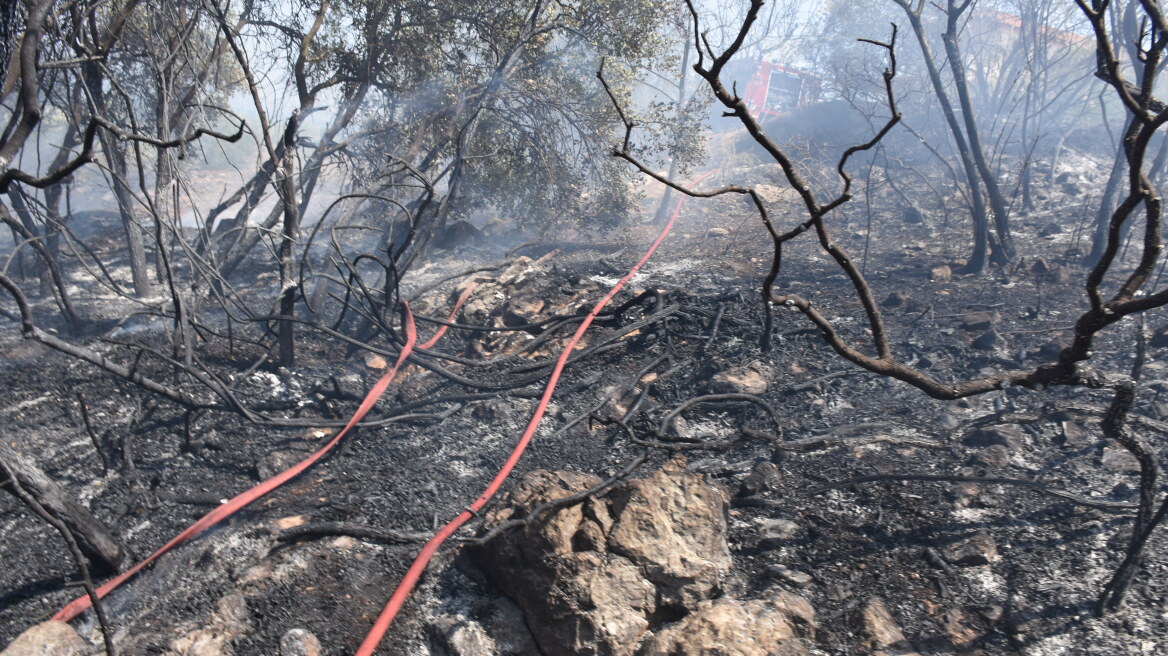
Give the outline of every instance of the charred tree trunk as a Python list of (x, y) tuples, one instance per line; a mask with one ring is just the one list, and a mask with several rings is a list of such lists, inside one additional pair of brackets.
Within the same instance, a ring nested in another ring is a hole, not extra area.
[(1013, 259), (1015, 252), (1009, 228), (1007, 205), (999, 187), (997, 179), (987, 161), (975, 118), (957, 35), (957, 22), (961, 15), (971, 4), (973, 0), (965, 0), (959, 5), (953, 0), (948, 0), (947, 12), (947, 28), (943, 36), (944, 45), (957, 92), (968, 142), (969, 153), (985, 187), (994, 221), (994, 227), (997, 238), (996, 251), (990, 255), (999, 264)]
[(956, 145), (969, 191), (973, 229), (973, 248), (968, 262), (957, 271), (961, 273), (979, 273), (983, 271), (987, 261), (988, 247), (989, 220), (980, 188), (979, 176), (962, 128), (955, 115), (926, 35), (919, 11), (913, 9), (908, 0), (893, 0), (904, 10), (912, 28), (926, 65), (929, 78), (940, 107)]
[(0, 441), (0, 488), (19, 498), (14, 482), (66, 526), (76, 540), (81, 551), (97, 570), (108, 572), (117, 571), (127, 553), (119, 542), (104, 525), (40, 470), (33, 462), (17, 453), (6, 444)]
[[(1124, 144), (1121, 142), (1117, 150), (1115, 159), (1104, 189), (1096, 215), (1094, 223), (1091, 252), (1086, 256), (1086, 265), (1093, 267), (1099, 262), (1107, 246), (1109, 226), (1112, 213), (1115, 206), (1115, 199), (1124, 178), (1127, 162)], [(1124, 130), (1125, 135), (1130, 128), (1130, 119)]]
[(128, 264), (130, 268), (135, 295), (140, 298), (152, 296), (155, 291), (150, 279), (143, 232), (134, 217), (134, 200), (131, 192), (127, 186), (127, 165), (124, 153), (113, 136), (103, 135), (103, 149), (112, 177), (112, 187), (118, 207), (126, 240)]
[[(680, 74), (677, 88), (678, 92), (675, 103), (675, 111), (678, 124), (674, 128), (678, 132), (673, 141), (673, 148), (671, 149), (668, 176), (668, 180), (676, 180), (680, 163), (679, 144), (682, 140), (681, 129), (681, 115), (684, 110), (690, 55), (690, 47), (687, 38), (683, 42), (684, 49), (680, 69)], [(654, 217), (654, 223), (661, 225), (665, 223), (670, 215), (670, 208), (672, 204), (673, 192), (672, 187), (666, 186)]]
[[(75, 312), (62, 275), (56, 261), (48, 251), (34, 230), (30, 230), (12, 216), (6, 207), (0, 204), (0, 220), (7, 225), (13, 233), (26, 241), (41, 260), (52, 281), (52, 289), (62, 314), (72, 331), (80, 327), (80, 319)], [(14, 199), (19, 194), (13, 194)]]
[(281, 365), (285, 367), (293, 367), (295, 362), (294, 335), (294, 324), (293, 318), (298, 288), (295, 267), (295, 245), (299, 229), (299, 209), (296, 199), (296, 186), (294, 174), (295, 162), (295, 143), (300, 114), (298, 110), (291, 115), (283, 138), (284, 156), (281, 166), (280, 195), (283, 211), (283, 227), (279, 253), (281, 287), (280, 292), (280, 317), (278, 331), (279, 353)]

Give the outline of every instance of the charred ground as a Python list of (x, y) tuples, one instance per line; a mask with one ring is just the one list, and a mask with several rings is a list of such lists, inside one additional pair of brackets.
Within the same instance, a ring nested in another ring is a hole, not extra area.
[[(819, 613), (818, 648), (829, 654), (860, 649), (859, 610), (872, 597), (881, 597), (920, 653), (1143, 654), (1165, 649), (1165, 552), (1154, 545), (1125, 611), (1099, 620), (1091, 612), (1096, 594), (1121, 556), (1138, 486), (1138, 466), (1097, 428), (1109, 396), (1089, 389), (1006, 390), (966, 401), (941, 402), (841, 361), (796, 312), (779, 312), (776, 348), (760, 352), (758, 282), (767, 259), (757, 226), (732, 221), (732, 203), (691, 204), (675, 234), (613, 305), (629, 304), (619, 316), (603, 318), (586, 337), (581, 359), (569, 365), (552, 410), (519, 467), (612, 475), (646, 449), (612, 421), (632, 409), (627, 425), (638, 439), (665, 443), (637, 473), (646, 474), (676, 451), (732, 495), (729, 542), (734, 564), (724, 591), (742, 597), (777, 585), (805, 596)], [(123, 654), (181, 653), (200, 638), (232, 646), (237, 654), (272, 653), (290, 628), (308, 629), (334, 654), (352, 651), (430, 529), (465, 508), (495, 471), (530, 415), (542, 383), (510, 388), (548, 361), (565, 328), (553, 340), (511, 357), (539, 331), (484, 334), (453, 330), (436, 350), (496, 363), (485, 367), (438, 363), (474, 379), (469, 387), (414, 366), (378, 407), (385, 425), (361, 429), (317, 467), (161, 561), (110, 597), (106, 605)], [(4, 366), (6, 439), (87, 504), (141, 558), (215, 505), (306, 455), (322, 442), (326, 429), (254, 426), (226, 412), (190, 416), (84, 365), (10, 337)], [(1040, 235), (1050, 222), (1036, 215), (1015, 228), (1029, 248), (1017, 265), (988, 277), (946, 279), (939, 225), (885, 220), (878, 243), (900, 246), (870, 252), (869, 277), (881, 296), (898, 355), (944, 380), (1037, 362), (1056, 351), (1079, 308), (1082, 270), (1066, 253), (1075, 234)], [(414, 280), (420, 287), (479, 261), (491, 266), (459, 320), (518, 324), (589, 307), (652, 236), (650, 225), (606, 239), (628, 243), (623, 253), (579, 241), (537, 264), (464, 245)], [(296, 371), (262, 367), (240, 375), (233, 387), (257, 407), (291, 417), (341, 419), (356, 405), (386, 364), (325, 341), (305, 346)], [(0, 640), (7, 641), (78, 594), (74, 567), (54, 533), (7, 494), (0, 503), (4, 576)], [(435, 618), (469, 613), (498, 592), (452, 567), (458, 544), (447, 547), (392, 631), (384, 653), (428, 653)], [(857, 303), (824, 258), (793, 255), (780, 285), (807, 292), (847, 330), (861, 331)], [(1153, 339), (1135, 417), (1137, 431), (1162, 431), (1159, 381), (1168, 370)], [(1099, 366), (1129, 369), (1141, 323), (1129, 320), (1104, 333)], [(721, 392), (752, 393), (776, 411), (778, 426), (757, 403), (709, 402), (687, 408), (669, 431), (658, 432), (664, 415), (694, 397)], [(423, 296), (418, 314), (444, 316), (464, 275)], [(79, 393), (111, 466), (106, 473), (81, 416)], [(218, 354), (224, 370), (255, 357), (242, 348)], [(780, 539), (767, 533), (770, 519), (791, 520), (795, 533)], [(848, 239), (863, 240), (865, 226), (843, 226)], [(120, 339), (156, 339), (148, 327)], [(973, 479), (1031, 480), (1037, 487)], [(556, 245), (519, 252), (539, 258)], [(1044, 488), (1072, 494), (1078, 501), (1045, 494)], [(281, 540), (281, 531), (319, 531)], [(841, 480), (888, 477), (839, 487)], [(918, 480), (956, 475), (969, 480)], [(359, 528), (386, 533), (373, 540)], [(91, 619), (80, 630), (93, 638)]]

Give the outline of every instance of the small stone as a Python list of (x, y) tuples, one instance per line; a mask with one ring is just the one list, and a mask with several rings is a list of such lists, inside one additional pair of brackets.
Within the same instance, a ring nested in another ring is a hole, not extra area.
[(989, 351), (1005, 347), (1006, 342), (998, 332), (992, 328), (980, 335), (972, 341), (970, 347), (976, 350)]
[(797, 535), (800, 530), (800, 526), (791, 520), (781, 519), (766, 519), (761, 522), (759, 531), (760, 535), (759, 546), (763, 548), (773, 548), (789, 541)]
[(428, 627), (428, 635), (432, 654), (436, 656), (497, 656), (499, 652), (494, 641), (477, 622), (460, 620), (450, 617), (441, 617)]
[(1058, 358), (1064, 347), (1061, 343), (1053, 341), (1043, 343), (1038, 349), (1038, 355), (1041, 360), (1053, 360)]
[(374, 353), (368, 353), (365, 358), (365, 365), (370, 368), (382, 370), (387, 368), (388, 364), (385, 358), (378, 354)]
[(860, 615), (860, 631), (863, 638), (863, 646), (869, 650), (895, 650), (887, 653), (905, 654), (914, 653), (904, 649), (912, 649), (889, 610), (880, 598), (872, 598), (864, 606)]
[(710, 384), (711, 391), (715, 393), (734, 393), (758, 395), (764, 394), (768, 388), (769, 368), (759, 362), (755, 362), (748, 365), (731, 368), (713, 375)]
[(1106, 446), (1103, 451), (1102, 462), (1103, 467), (1112, 471), (1124, 473), (1135, 473), (1140, 471), (1140, 465), (1138, 460), (1128, 451), (1121, 449), (1114, 449)]
[(1003, 468), (1009, 465), (1011, 456), (1008, 448), (1001, 444), (992, 444), (986, 447), (978, 449), (972, 454), (971, 461), (973, 464), (993, 468)]
[(281, 518), (275, 521), (276, 527), (282, 530), (285, 530), (305, 524), (307, 520), (303, 515), (297, 515)]
[(1168, 324), (1155, 329), (1148, 343), (1151, 346), (1155, 348), (1162, 348), (1168, 345)]
[(1005, 447), (1012, 453), (1016, 453), (1022, 450), (1025, 444), (1024, 434), (1021, 428), (1014, 424), (1008, 424), (981, 428), (972, 431), (962, 439), (962, 445), (976, 447), (988, 447), (994, 445), (1000, 445)]
[(813, 577), (809, 573), (791, 569), (785, 566), (779, 565), (774, 565), (767, 568), (767, 572), (771, 575), (777, 578), (797, 587), (805, 587), (809, 585), (813, 582)]
[(762, 492), (778, 490), (781, 486), (783, 479), (781, 471), (777, 465), (772, 462), (764, 460), (757, 463), (742, 484), (740, 490), (740, 496), (754, 495)]
[(1039, 231), (1039, 236), (1045, 238), (1054, 236), (1062, 233), (1063, 229), (1059, 224), (1051, 222), (1042, 226)]
[(1004, 610), (1002, 606), (995, 605), (991, 605), (981, 610), (980, 615), (988, 622), (992, 624), (996, 623), (1001, 620), (1004, 615)]
[(255, 466), (257, 476), (261, 480), (267, 480), (285, 471), (300, 462), (305, 456), (305, 454), (289, 451), (273, 451), (262, 456), (257, 462)]
[(969, 566), (987, 565), (999, 559), (996, 544), (992, 536), (985, 532), (978, 533), (954, 544), (945, 550), (945, 556), (950, 563), (958, 565)]
[(1091, 436), (1082, 426), (1075, 422), (1070, 420), (1061, 422), (1061, 432), (1063, 440), (1063, 446), (1070, 448), (1081, 448), (1091, 443)]
[(245, 596), (236, 592), (225, 595), (219, 599), (216, 606), (218, 619), (222, 625), (236, 631), (244, 631), (248, 625), (250, 616)]
[(966, 619), (963, 613), (958, 609), (948, 609), (943, 616), (943, 625), (951, 643), (958, 646), (967, 645), (972, 642), (978, 637), (977, 633), (966, 625)]
[(0, 653), (0, 656), (80, 656), (88, 652), (88, 645), (68, 623), (57, 621), (47, 621), (30, 627), (22, 633)]
[(1000, 314), (995, 311), (973, 311), (965, 314), (963, 321), (963, 326), (965, 330), (973, 332), (988, 330), (1001, 319)]
[(1055, 283), (1059, 285), (1066, 285), (1071, 283), (1075, 280), (1077, 276), (1076, 272), (1067, 266), (1059, 265), (1054, 268), (1052, 276)]
[(902, 292), (892, 292), (881, 304), (881, 306), (887, 309), (892, 309), (904, 306), (908, 300), (908, 296)]
[(727, 237), (730, 235), (730, 231), (728, 229), (721, 227), (714, 227), (707, 230), (706, 235), (708, 237)]
[(293, 628), (285, 633), (281, 638), (279, 644), (280, 656), (320, 656), (321, 650), (321, 645), (318, 639), (313, 633), (301, 628)]
[(960, 482), (954, 485), (953, 494), (956, 500), (957, 507), (964, 508), (969, 506), (981, 493), (981, 489), (978, 484), (971, 482)]

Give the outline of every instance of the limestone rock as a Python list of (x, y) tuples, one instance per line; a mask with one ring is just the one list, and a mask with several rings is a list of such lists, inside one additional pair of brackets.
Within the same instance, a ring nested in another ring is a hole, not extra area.
[(282, 636), (279, 644), (280, 656), (320, 656), (322, 647), (318, 639), (313, 633), (301, 628), (295, 628), (288, 631)]
[(79, 636), (68, 623), (57, 621), (47, 621), (30, 627), (22, 633), (0, 653), (0, 656), (81, 656), (88, 652), (87, 642)]
[(503, 321), (508, 326), (518, 326), (532, 323), (538, 320), (540, 312), (544, 309), (546, 302), (536, 294), (529, 294), (525, 293), (509, 298), (504, 307)]
[(773, 565), (767, 568), (767, 573), (791, 585), (798, 587), (805, 587), (811, 584), (814, 580), (812, 575), (805, 572), (792, 569), (782, 565)]
[(985, 532), (978, 532), (977, 534), (951, 545), (945, 552), (945, 556), (950, 563), (961, 565), (984, 565), (992, 563), (998, 559), (997, 545), (992, 536)]
[(250, 616), (244, 596), (237, 591), (226, 595), (217, 602), (217, 609), (206, 626), (191, 631), (171, 641), (168, 656), (233, 656), (234, 652), (232, 641), (247, 630)]
[[(664, 616), (678, 616), (720, 593), (722, 577), (730, 570), (730, 558), (726, 541), (727, 494), (686, 468), (685, 460), (677, 457), (646, 478), (625, 482), (605, 498), (595, 498), (561, 509), (470, 551), (478, 566), (521, 610), (541, 653), (570, 654), (574, 656), (632, 656), (653, 622)], [(537, 471), (527, 475), (487, 517), (489, 526), (527, 515), (535, 507), (595, 486), (600, 480), (589, 474)]]
[(726, 492), (712, 486), (702, 477), (686, 469), (684, 459), (674, 458), (649, 477), (631, 481), (613, 495), (616, 520), (609, 537), (609, 549), (628, 558), (643, 570), (650, 581), (657, 585), (660, 604), (691, 609), (696, 603), (713, 595), (719, 587), (720, 578), (730, 570), (731, 559), (726, 542), (728, 503)]
[(769, 599), (744, 601), (727, 598), (704, 602), (697, 610), (679, 621), (657, 632), (646, 641), (638, 656), (798, 656), (811, 653), (802, 638), (815, 627), (814, 612), (807, 601), (801, 597), (784, 592)]
[(433, 656), (498, 656), (499, 652), (493, 640), (477, 622), (463, 621), (449, 617), (442, 617), (427, 627), (430, 651)]
[(759, 525), (759, 547), (764, 548), (773, 548), (781, 546), (794, 538), (800, 532), (800, 527), (796, 522), (785, 519), (764, 519)]
[(712, 393), (734, 393), (760, 395), (767, 392), (771, 370), (760, 362), (754, 362), (744, 366), (737, 366), (717, 373), (712, 376), (709, 387)]
[(872, 598), (864, 606), (860, 615), (860, 631), (863, 638), (863, 646), (874, 656), (913, 656), (917, 654), (905, 637), (889, 610), (880, 598)]

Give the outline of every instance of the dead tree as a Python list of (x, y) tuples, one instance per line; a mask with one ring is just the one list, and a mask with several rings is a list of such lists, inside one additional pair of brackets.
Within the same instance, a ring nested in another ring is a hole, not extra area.
[[(973, 0), (957, 3), (952, 0), (945, 6), (946, 26), (943, 41), (959, 99), (960, 105), (955, 107), (944, 84), (939, 66), (931, 48), (922, 18), (925, 7), (924, 0), (892, 0), (904, 11), (915, 36), (928, 72), (929, 79), (960, 156), (972, 207), (974, 246), (971, 256), (962, 271), (975, 274), (983, 270), (988, 257), (1001, 263), (1012, 259), (1014, 250), (1009, 235), (1006, 203), (998, 187), (996, 177), (988, 166), (974, 117), (959, 46), (957, 40), (958, 22)], [(990, 240), (990, 219), (992, 215), (998, 239)], [(982, 191), (983, 186), (990, 201), (988, 214)], [(962, 112), (962, 119), (957, 119), (957, 108)]]
[[(1168, 20), (1156, 2), (1141, 0), (1149, 28), (1139, 43), (1139, 58), (1146, 63), (1138, 85), (1129, 81), (1111, 46), (1106, 19), (1109, 0), (1075, 0), (1094, 28), (1102, 77), (1114, 90), (1133, 119), (1123, 138), (1129, 172), (1127, 193), (1110, 219), (1104, 253), (1085, 281), (1088, 308), (1076, 318), (1072, 341), (1052, 361), (956, 382), (943, 382), (895, 357), (880, 309), (864, 273), (843, 245), (834, 239), (827, 219), (832, 211), (851, 199), (851, 179), (845, 167), (852, 154), (874, 147), (899, 120), (892, 83), (895, 72), (895, 25), (889, 43), (870, 42), (888, 51), (889, 63), (884, 79), (889, 119), (870, 141), (846, 150), (836, 168), (844, 187), (840, 195), (822, 201), (784, 151), (762, 129), (735, 91), (724, 86), (720, 74), (745, 40), (764, 0), (753, 0), (737, 35), (723, 51), (714, 50), (702, 31), (697, 12), (689, 1), (699, 58), (694, 68), (729, 114), (737, 118), (754, 140), (772, 157), (804, 205), (805, 219), (785, 230), (775, 226), (755, 189), (734, 185), (701, 192), (663, 179), (638, 159), (629, 147), (634, 124), (621, 112), (625, 127), (624, 143), (613, 152), (647, 174), (685, 194), (699, 198), (738, 193), (750, 197), (774, 243), (774, 258), (761, 289), (767, 315), (760, 342), (763, 349), (770, 348), (772, 306), (800, 312), (817, 327), (826, 343), (841, 357), (871, 372), (908, 383), (935, 399), (954, 400), (1018, 386), (1038, 391), (1053, 386), (1074, 386), (1113, 390), (1113, 399), (1102, 428), (1105, 436), (1116, 440), (1135, 455), (1141, 466), (1140, 502), (1132, 536), (1122, 562), (1098, 600), (1097, 611), (1101, 614), (1118, 608), (1139, 566), (1143, 550), (1157, 526), (1168, 516), (1168, 496), (1163, 493), (1155, 454), (1125, 422), (1138, 388), (1136, 379), (1127, 372), (1103, 372), (1091, 364), (1098, 335), (1118, 321), (1168, 304), (1168, 288), (1153, 288), (1152, 275), (1162, 253), (1161, 236), (1162, 209), (1160, 196), (1146, 173), (1149, 142), (1168, 121), (1168, 108), (1153, 96), (1154, 82), (1168, 42)], [(783, 251), (787, 244), (809, 231), (848, 280), (865, 316), (868, 330), (865, 344), (845, 337), (809, 298), (794, 294), (775, 294), (772, 287), (781, 269)], [(1143, 218), (1143, 235), (1135, 262), (1126, 272), (1119, 256), (1124, 229)], [(1120, 279), (1110, 290), (1105, 289), (1105, 279)]]

